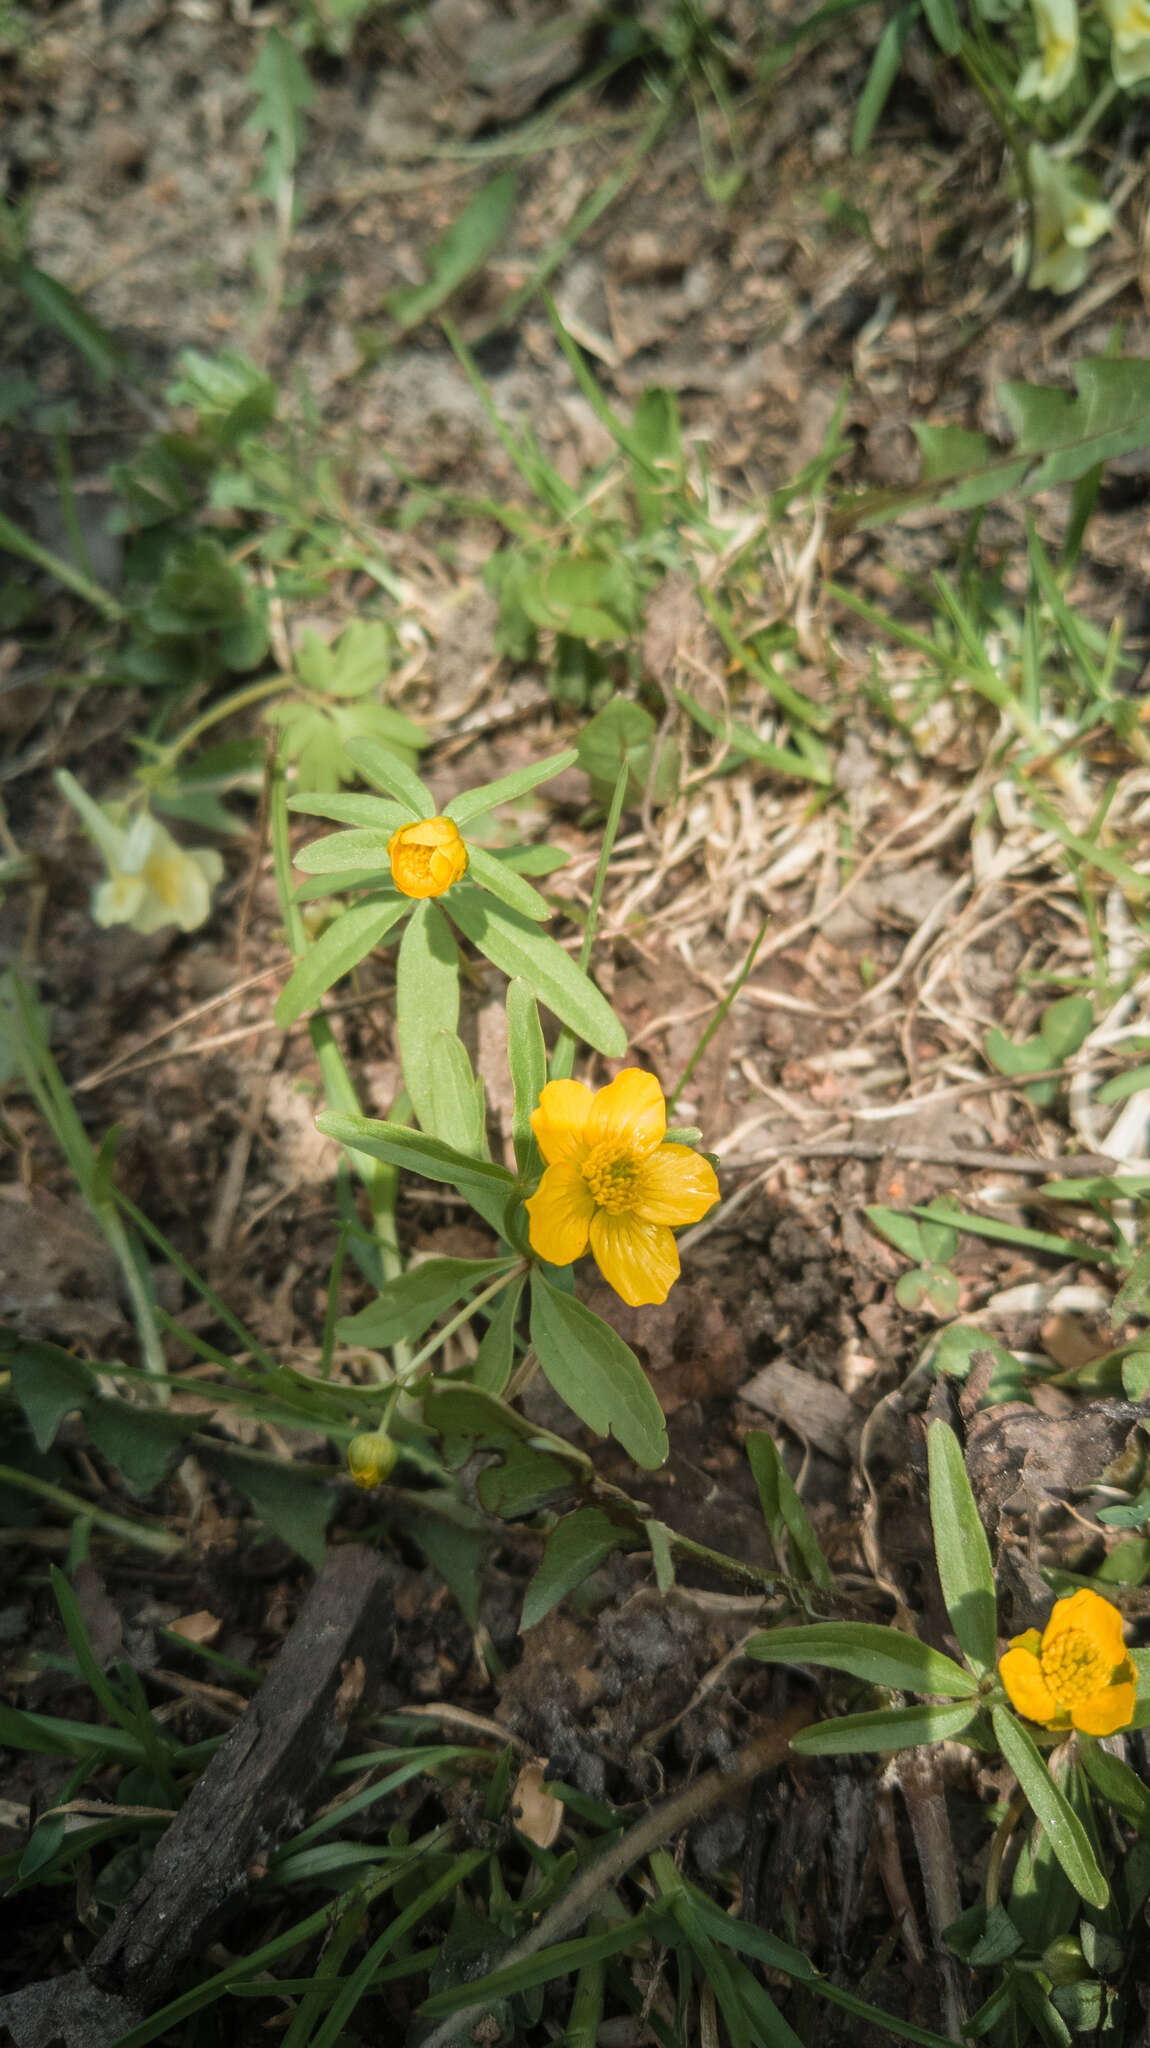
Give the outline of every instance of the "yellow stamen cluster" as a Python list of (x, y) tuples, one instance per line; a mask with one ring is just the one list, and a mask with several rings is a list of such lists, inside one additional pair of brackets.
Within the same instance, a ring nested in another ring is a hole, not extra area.
[(999, 1665), (1000, 1676), (1013, 1706), (1029, 1720), (1053, 1729), (1072, 1727), (1092, 1736), (1105, 1736), (1129, 1725), (1135, 1713), (1137, 1673), (1124, 1644), (1122, 1614), (1109, 1602), (1089, 1589), (1083, 1589), (1056, 1603), (1042, 1636), (1034, 1628), (1015, 1638)]

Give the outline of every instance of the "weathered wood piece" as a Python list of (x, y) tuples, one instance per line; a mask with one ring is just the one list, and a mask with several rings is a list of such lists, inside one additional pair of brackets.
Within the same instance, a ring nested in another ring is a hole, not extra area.
[(0, 2027), (7, 2026), (17, 2048), (103, 2048), (160, 2003), (184, 1962), (202, 1945), (218, 1915), (243, 1895), (281, 1838), (300, 1827), (312, 1796), (343, 1741), (348, 1720), (385, 1670), (393, 1645), (393, 1609), (384, 1565), (376, 1553), (355, 1544), (332, 1550), (261, 1689), (210, 1762), (157, 1847), (148, 1870), (92, 1953), (84, 1970), (31, 1986), (0, 2002)]

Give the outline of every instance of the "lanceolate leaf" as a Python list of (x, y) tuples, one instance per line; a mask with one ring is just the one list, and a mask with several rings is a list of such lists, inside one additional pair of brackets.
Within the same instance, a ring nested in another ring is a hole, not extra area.
[(531, 1126), (531, 1116), (538, 1103), (547, 1078), (546, 1048), (534, 998), (527, 983), (518, 977), (508, 984), (506, 1004), (508, 1031), (508, 1059), (514, 1092), (513, 1137), (517, 1161), (521, 1172), (527, 1176), (535, 1160), (536, 1148)]
[(433, 1135), (451, 1141), (452, 1134), (438, 1129), (435, 1118), (434, 1069), (438, 1034), (456, 1032), (460, 1012), (458, 947), (442, 914), (433, 902), (426, 900), (416, 904), (400, 943), (396, 973), (396, 1009), (397, 1031), (404, 1081), (422, 1127)]
[(385, 1348), (404, 1340), (415, 1342), (437, 1317), (461, 1301), (472, 1288), (482, 1284), (510, 1266), (511, 1259), (467, 1260), (445, 1258), (428, 1260), (391, 1280), (373, 1302), (355, 1315), (341, 1318), (336, 1326), (339, 1342)]
[(294, 855), (294, 865), (307, 874), (333, 874), (356, 869), (376, 871), (386, 876), (389, 871), (388, 845), (390, 834), (375, 827), (332, 833), (312, 841)]
[(913, 1637), (890, 1628), (866, 1623), (828, 1622), (772, 1630), (750, 1638), (746, 1653), (763, 1661), (820, 1666), (842, 1671), (874, 1685), (967, 1700), (977, 1693), (977, 1682), (949, 1658)]
[(452, 799), (445, 807), (445, 814), (461, 825), (503, 803), (517, 799), (541, 783), (552, 778), (571, 765), (578, 758), (576, 749), (570, 748), (532, 765), (511, 773), (490, 783), (467, 791)]
[(403, 806), (383, 797), (351, 792), (310, 791), (295, 794), (287, 799), (288, 810), (324, 818), (348, 825), (378, 832), (386, 838), (401, 826), (410, 821), (410, 812)]
[(976, 1720), (979, 1708), (972, 1702), (960, 1701), (943, 1705), (923, 1703), (904, 1708), (853, 1715), (818, 1723), (802, 1731), (792, 1739), (792, 1747), (805, 1755), (831, 1755), (861, 1753), (883, 1753), (931, 1743), (958, 1736)]
[(626, 1049), (626, 1032), (603, 995), (557, 943), (526, 919), (473, 888), (460, 883), (445, 899), (453, 920), (468, 939), (505, 975), (525, 979), (539, 1000), (578, 1035), (608, 1057), (621, 1057)]
[(665, 1421), (655, 1395), (634, 1354), (617, 1333), (576, 1298), (559, 1291), (538, 1270), (532, 1275), (530, 1332), (543, 1372), (557, 1393), (589, 1427), (602, 1437), (612, 1433), (632, 1458), (645, 1469), (654, 1469), (666, 1460), (668, 1449)]
[(358, 737), (347, 740), (347, 753), (363, 776), (400, 804), (409, 818), (425, 818), (436, 814), (434, 799), (426, 786), (399, 758), (374, 739)]
[(390, 1122), (325, 1111), (315, 1120), (318, 1129), (355, 1151), (362, 1151), (389, 1164), (412, 1170), (434, 1181), (454, 1185), (463, 1194), (503, 1189), (509, 1199), (516, 1191), (516, 1179), (506, 1169), (491, 1162), (474, 1159), (427, 1135)]
[(374, 897), (339, 915), (302, 959), (280, 995), (275, 1008), (275, 1024), (284, 1029), (308, 1010), (314, 1008), (326, 991), (361, 962), (409, 909), (407, 899)]
[(940, 1420), (931, 1425), (927, 1438), (931, 1513), (939, 1575), (947, 1611), (959, 1643), (973, 1670), (981, 1677), (994, 1669), (997, 1645), (997, 1615), (994, 1577), (988, 1542), (972, 1494), (960, 1446), (952, 1431)]
[(1080, 1896), (1097, 1909), (1105, 1908), (1109, 1899), (1109, 1887), (1097, 1863), (1086, 1831), (1050, 1772), (1033, 1739), (1014, 1716), (1001, 1706), (995, 1706), (992, 1715), (995, 1734), (1004, 1758), (1011, 1767), (1062, 1868)]
[(545, 921), (552, 915), (550, 907), (534, 888), (518, 874), (484, 848), (468, 843), (469, 871), (477, 883), (515, 911), (533, 921)]
[(536, 1624), (565, 1596), (594, 1572), (607, 1556), (626, 1541), (625, 1532), (615, 1525), (600, 1508), (589, 1507), (579, 1509), (559, 1523), (549, 1536), (541, 1563), (527, 1588), (520, 1625), (523, 1632)]

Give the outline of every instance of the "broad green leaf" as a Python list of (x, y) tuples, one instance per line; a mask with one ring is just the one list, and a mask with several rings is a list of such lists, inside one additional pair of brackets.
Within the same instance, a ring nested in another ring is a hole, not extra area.
[(42, 1452), (49, 1449), (65, 1416), (83, 1407), (96, 1391), (95, 1374), (90, 1367), (54, 1346), (31, 1342), (22, 1344), (4, 1360), (11, 1370), (12, 1389), (25, 1413), (37, 1449)]
[(531, 1280), (531, 1338), (544, 1373), (553, 1388), (586, 1425), (602, 1437), (612, 1433), (636, 1463), (653, 1470), (664, 1462), (668, 1453), (666, 1425), (656, 1397), (634, 1353), (610, 1327), (573, 1296), (561, 1292), (537, 1269)]
[(1051, 1055), (1048, 1064), (1052, 1065), (1072, 1056), (1084, 1043), (1094, 1026), (1094, 1005), (1087, 997), (1071, 995), (1056, 1001), (1045, 1010), (1039, 1026), (1039, 1036)]
[(503, 171), (484, 185), (437, 244), (427, 253), (427, 280), (420, 285), (399, 287), (388, 294), (384, 302), (388, 311), (403, 332), (413, 327), (437, 310), (468, 277), (480, 269), (505, 235), (513, 213), (516, 194), (515, 172)]
[(449, 801), (443, 813), (460, 825), (486, 813), (500, 804), (516, 800), (543, 782), (551, 779), (570, 766), (578, 758), (576, 749), (568, 748), (552, 756), (486, 784), (467, 790)]
[(473, 1631), (479, 1624), (479, 1570), (491, 1544), (486, 1529), (462, 1527), (441, 1516), (425, 1512), (399, 1517), (403, 1527), (447, 1585)]
[(569, 1494), (572, 1486), (571, 1470), (561, 1459), (526, 1444), (515, 1444), (505, 1450), (501, 1462), (488, 1465), (479, 1476), (476, 1486), (477, 1497), (484, 1510), (508, 1520), (520, 1520), (537, 1512), (560, 1496)]
[(978, 1706), (965, 1700), (942, 1705), (926, 1704), (853, 1715), (815, 1724), (792, 1738), (791, 1748), (805, 1755), (830, 1755), (891, 1752), (959, 1736), (978, 1718)]
[(593, 1573), (608, 1556), (627, 1541), (627, 1532), (612, 1522), (601, 1508), (585, 1507), (564, 1518), (549, 1535), (541, 1562), (526, 1591), (520, 1625), (523, 1632), (535, 1625), (564, 1597)]
[(941, 1265), (953, 1256), (958, 1246), (958, 1231), (949, 1218), (956, 1213), (955, 1207), (944, 1198), (931, 1202), (920, 1224), (924, 1263), (933, 1266)]
[(386, 876), (390, 873), (388, 845), (391, 834), (373, 827), (332, 833), (304, 845), (293, 857), (293, 864), (306, 874), (330, 874), (359, 869)]
[(552, 917), (552, 909), (533, 887), (512, 869), (481, 846), (468, 843), (469, 872), (475, 882), (521, 915), (533, 921), (542, 922)]
[(824, 1622), (772, 1630), (752, 1637), (746, 1645), (747, 1654), (765, 1662), (812, 1665), (839, 1670), (876, 1686), (939, 1695), (952, 1699), (967, 1699), (977, 1694), (977, 1682), (954, 1661), (914, 1637), (880, 1625), (848, 1622)]
[(662, 1522), (652, 1518), (644, 1521), (643, 1527), (650, 1547), (659, 1592), (664, 1595), (671, 1590), (675, 1582), (675, 1570), (673, 1548), (673, 1532)]
[(249, 1499), (258, 1517), (285, 1543), (317, 1571), (322, 1567), (325, 1553), (325, 1533), (338, 1499), (332, 1485), (296, 1471), (290, 1463), (259, 1459), (229, 1449), (202, 1453), (207, 1463), (221, 1470), (228, 1482)]
[(912, 430), (919, 448), (923, 482), (938, 482), (962, 475), (980, 466), (986, 460), (988, 444), (985, 436), (957, 426), (912, 422)]
[(546, 1047), (533, 994), (525, 981), (515, 977), (508, 984), (506, 1003), (508, 1031), (508, 1060), (513, 1086), (513, 1137), (516, 1156), (521, 1174), (529, 1178), (538, 1157), (530, 1119), (538, 1104), (547, 1076)]
[(404, 824), (410, 822), (410, 812), (406, 807), (381, 797), (351, 792), (306, 791), (287, 797), (288, 810), (316, 816), (378, 833), (386, 839)]
[(992, 1709), (994, 1731), (1004, 1758), (1012, 1770), (1068, 1879), (1082, 1898), (1101, 1911), (1109, 1902), (1109, 1887), (1097, 1863), (1086, 1831), (1050, 1772), (1039, 1749), (1021, 1723), (1001, 1705)]
[(97, 1450), (117, 1468), (133, 1494), (146, 1495), (162, 1484), (180, 1455), (183, 1442), (194, 1429), (194, 1418), (133, 1404), (108, 1396), (92, 1401), (85, 1412), (89, 1435)]
[(1112, 1077), (1099, 1088), (1096, 1099), (1100, 1103), (1108, 1105), (1126, 1100), (1135, 1094), (1150, 1091), (1150, 1066), (1143, 1065)]
[(1121, 1368), (1123, 1390), (1129, 1400), (1136, 1401), (1145, 1400), (1150, 1394), (1150, 1349), (1138, 1349), (1124, 1359)]
[(438, 1317), (463, 1300), (473, 1287), (481, 1286), (514, 1263), (509, 1259), (471, 1260), (435, 1257), (411, 1268), (387, 1283), (375, 1301), (355, 1314), (338, 1319), (337, 1334), (341, 1343), (384, 1349), (404, 1340), (414, 1343)]
[[(579, 762), (589, 779), (593, 798), (606, 805), (610, 800), (623, 762), (629, 767), (628, 795), (636, 802), (645, 796), (654, 762), (658, 728), (653, 717), (643, 706), (617, 695), (601, 708), (580, 730), (577, 749)], [(678, 745), (668, 739), (660, 749), (652, 794), (654, 802), (668, 802), (678, 791), (681, 762)]]
[(788, 1565), (788, 1538), (791, 1553), (808, 1577), (825, 1590), (831, 1589), (831, 1574), (825, 1556), (777, 1447), (767, 1431), (753, 1430), (747, 1434), (746, 1447), (768, 1531), (780, 1565)]
[(353, 1151), (364, 1152), (389, 1164), (415, 1172), (434, 1181), (452, 1185), (465, 1195), (504, 1190), (508, 1199), (516, 1193), (516, 1179), (505, 1167), (475, 1159), (426, 1134), (390, 1122), (354, 1115), (323, 1112), (316, 1120), (317, 1128)]
[(511, 1376), (515, 1357), (514, 1332), (524, 1282), (521, 1278), (509, 1284), (498, 1297), (486, 1331), (480, 1342), (476, 1358), (470, 1370), (470, 1379), (475, 1386), (494, 1396), (502, 1394)]
[(452, 919), (463, 933), (504, 975), (525, 980), (537, 998), (577, 1035), (609, 1058), (623, 1057), (627, 1042), (625, 1030), (600, 992), (556, 941), (513, 911), (461, 883), (450, 892), (449, 905)]
[(360, 963), (409, 909), (408, 900), (398, 896), (383, 901), (377, 896), (340, 914), (302, 958), (277, 1000), (274, 1015), (276, 1024), (282, 1029), (290, 1025), (306, 1011), (315, 1007), (327, 990)]
[(920, 1228), (915, 1219), (895, 1210), (879, 1205), (869, 1205), (864, 1212), (871, 1223), (882, 1235), (917, 1266), (923, 1262), (925, 1256)]
[(453, 935), (437, 904), (426, 899), (415, 906), (400, 943), (396, 971), (396, 1026), (404, 1082), (421, 1125), (432, 1135), (454, 1143), (458, 1134), (437, 1126), (434, 1075), (440, 1033), (456, 1034), (459, 1016), (459, 954)]
[(974, 1500), (958, 1439), (943, 1421), (935, 1421), (927, 1432), (930, 1504), (937, 1563), (944, 1600), (957, 1639), (973, 1671), (981, 1677), (994, 1670), (997, 1650), (997, 1614), (994, 1575), (987, 1538)]
[(423, 819), (437, 814), (434, 799), (426, 786), (397, 756), (375, 739), (359, 737), (347, 740), (347, 753), (364, 777), (403, 807), (408, 818)]

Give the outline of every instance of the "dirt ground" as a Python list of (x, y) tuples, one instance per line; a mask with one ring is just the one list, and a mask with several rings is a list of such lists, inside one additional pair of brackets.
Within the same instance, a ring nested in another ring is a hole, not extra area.
[[(20, 339), (21, 369), (77, 408), (76, 491), (96, 570), (115, 589), (119, 541), (105, 531), (109, 464), (162, 416), (157, 393), (181, 347), (254, 351), (287, 390), (302, 379), (349, 460), (350, 489), (407, 597), (401, 704), (435, 734), (424, 766), (439, 798), (554, 749), (577, 727), (534, 666), (499, 657), (482, 566), (500, 535), (490, 518), (441, 505), (429, 524), (395, 518), (416, 485), (515, 502), (523, 486), (434, 321), (364, 364), (362, 339), (520, 131), (558, 101), (553, 133), (521, 155), (511, 232), (454, 304), (500, 414), (531, 427), (563, 476), (575, 481), (608, 450), (538, 299), (506, 309), (555, 238), (578, 231), (550, 280), (559, 312), (609, 396), (627, 406), (653, 384), (672, 390), (725, 509), (746, 514), (819, 453), (846, 380), (844, 486), (884, 488), (917, 475), (912, 419), (1003, 431), (997, 386), (1012, 377), (1060, 384), (1083, 355), (1150, 353), (1145, 257), (1135, 233), (1147, 103), (1107, 153), (1106, 176), (1128, 201), (1088, 287), (1068, 301), (1024, 291), (1009, 264), (1019, 225), (996, 134), (976, 97), (917, 45), (866, 157), (849, 156), (850, 119), (881, 17), (864, 12), (764, 87), (736, 75), (740, 188), (724, 206), (707, 198), (703, 142), (723, 146), (714, 110), (680, 112), (644, 152), (638, 71), (579, 94), (604, 57), (594, 9), (577, 4), (538, 38), (493, 0), (444, 0), (359, 36), (346, 58), (320, 54), (279, 308), (268, 323), (251, 253), (268, 231), (246, 80), (263, 11), (204, 0), (40, 6), (32, 51), (0, 66), (0, 159), (10, 196), (30, 202), (31, 254), (125, 345), (142, 374), (99, 398), (63, 341)], [(807, 508), (763, 541), (762, 616), (799, 622), (802, 687), (838, 707), (835, 804), (744, 766), (651, 813), (628, 808), (608, 886), (595, 968), (641, 1059), (669, 1081), (680, 1074), (766, 914), (770, 921), (754, 970), (679, 1105), (721, 1160), (724, 1204), (685, 1239), (683, 1280), (663, 1310), (628, 1312), (597, 1282), (583, 1294), (638, 1350), (670, 1419), (671, 1459), (642, 1495), (675, 1528), (755, 1564), (771, 1561), (742, 1439), (765, 1425), (783, 1445), (855, 1617), (889, 1621), (900, 1608), (941, 1641), (924, 1503), (921, 1414), (899, 1394), (935, 1327), (894, 1300), (903, 1261), (865, 1224), (864, 1207), (954, 1195), (1015, 1221), (1048, 1162), (1105, 1151), (1104, 1135), (988, 1079), (980, 1049), (988, 1027), (1034, 1028), (1026, 977), (1076, 973), (1090, 954), (1073, 895), (1024, 833), (998, 867), (980, 860), (993, 720), (941, 713), (929, 761), (875, 713), (869, 631), (821, 589), (826, 576), (908, 617), (961, 529), (924, 513), (872, 534), (813, 532)], [(6, 950), (35, 969), (61, 1067), (92, 1134), (120, 1126), (119, 1183), (278, 1356), (315, 1364), (336, 1240), (335, 1147), (313, 1131), (319, 1077), (305, 1031), (271, 1024), (289, 962), (254, 801), (208, 925), (189, 937), (97, 930), (87, 911), (94, 859), (51, 787), (61, 765), (104, 787), (128, 771), (146, 706), (134, 691), (59, 691), (0, 645), (7, 824), (44, 879), (4, 905)], [(644, 1557), (612, 1558), (591, 1604), (562, 1606), (524, 1638), (516, 1621), (539, 1536), (500, 1527), (484, 1567), (481, 1621), (505, 1674), (489, 1678), (464, 1619), (397, 1519), (390, 1533), (401, 1625), (385, 1706), (445, 1702), (501, 1725), (582, 1794), (630, 1808), (739, 1747), (798, 1683), (733, 1656), (764, 1608), (698, 1571), (662, 1600)], [(735, 1868), (747, 1900), (783, 1899), (791, 1938), (881, 2005), (940, 2024), (922, 1883), (893, 1785), (862, 1762), (808, 1766), (695, 1829), (681, 1853), (702, 1882)], [(217, 1648), (262, 1666), (297, 1611), (309, 1574), (286, 1545), (242, 1520), (234, 1499), (174, 1481), (156, 1506), (188, 1541), (170, 1565), (107, 1554), (100, 1593), (157, 1696), (180, 1689), (157, 1626), (203, 1609), (223, 1620)], [(2, 1311), (19, 1330), (104, 1357), (132, 1355), (116, 1269), (25, 1100), (8, 1101)], [(963, 1315), (987, 1314), (1002, 1341), (1039, 1357), (1106, 1349), (1106, 1303), (1093, 1272), (968, 1238), (956, 1260)], [(1150, 652), (1146, 460), (1111, 465), (1075, 582), (1076, 603), (1103, 626), (1122, 611), (1133, 653)], [(1069, 1397), (1053, 1391), (1019, 1436), (967, 1443), (973, 1477), (1015, 1569), (1010, 1627), (1028, 1627), (1042, 1594), (1011, 1488), (1045, 1428), (1059, 1431), (1047, 1502), (1095, 1476)], [(86, 1695), (42, 1657), (63, 1641), (43, 1589), (44, 1554), (5, 1535), (10, 1584), (0, 1611), (9, 1695), (33, 1709), (85, 1719)], [(722, 706), (732, 668), (694, 589), (672, 577), (647, 612), (644, 672)], [(334, 1016), (368, 1113), (386, 1115), (398, 1086), (386, 954)], [(548, 791), (541, 825), (572, 857), (558, 885), (586, 903), (599, 845), (582, 775), (572, 769)], [(2, 431), (12, 514), (55, 545), (51, 444), (19, 429)], [(409, 1187), (399, 1209), (406, 1250), (474, 1255), (487, 1247), (448, 1190)], [(3, 1990), (59, 1967), (62, 1917), (23, 1900), (0, 1966)], [(496, 982), (477, 976), (465, 1022), (498, 1124), (508, 1107)], [(976, 1870), (993, 1773), (947, 1757), (961, 1882)], [(980, 537), (1010, 590), (1026, 586), (1022, 515), (996, 506)], [(18, 1813), (57, 1784), (56, 1763), (32, 1757), (5, 1784), (0, 1847), (19, 1843)], [(922, 1931), (888, 1943), (899, 1841)], [(165, 1308), (208, 1334), (212, 1321), (170, 1268), (156, 1276)], [(530, 1394), (534, 1419), (592, 1444), (547, 1389)], [(332, 1537), (379, 1530), (374, 1497), (342, 1510)], [(424, 1825), (429, 1795), (416, 1784), (396, 1799), (388, 1820)], [(349, 617), (367, 588), (346, 577), (319, 625)], [(186, 1705), (186, 1725), (218, 1733), (232, 1707)], [(603, 1478), (636, 1488), (615, 1444), (595, 1449)], [(856, 2021), (822, 2015), (818, 2040), (872, 2038)], [(734, 0), (730, 40), (749, 49), (755, 9)], [(612, 177), (619, 194), (589, 226), (579, 214)], [(1135, 1417), (1113, 1414), (1105, 1448), (1117, 1456)], [(1074, 1516), (1043, 1525), (1064, 1560)], [(369, 1298), (349, 1266), (343, 1312)], [(76, 1450), (113, 1506), (115, 1479)], [(1039, 526), (1056, 535), (1063, 507), (1039, 504)], [(66, 634), (79, 607), (60, 596), (55, 625)], [(964, 1417), (936, 1387), (929, 1412)], [(844, 820), (856, 859), (843, 887)]]

